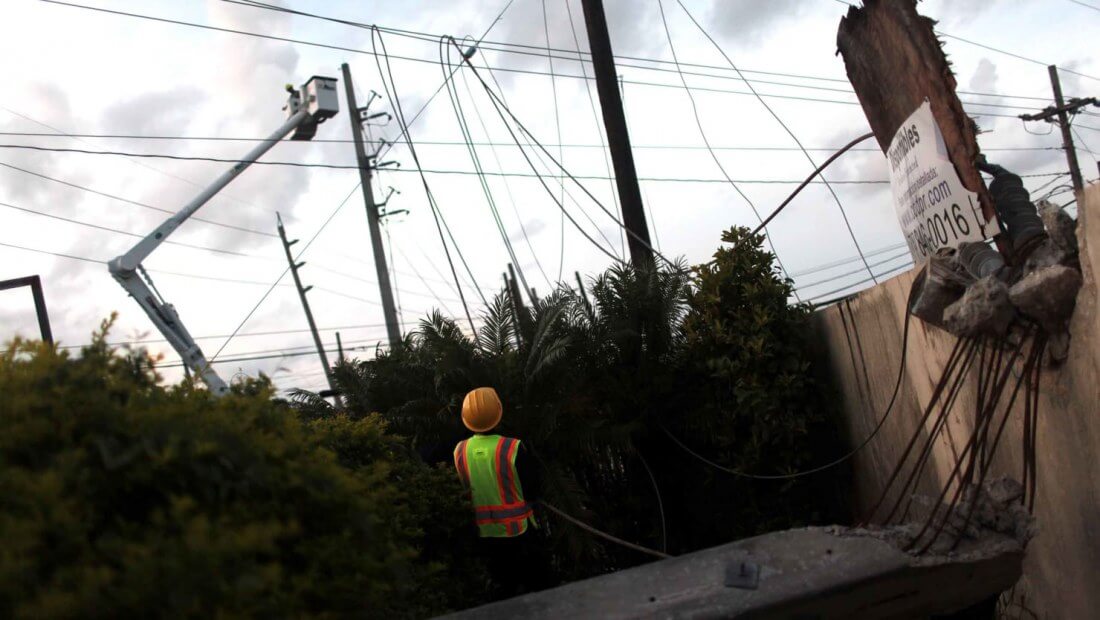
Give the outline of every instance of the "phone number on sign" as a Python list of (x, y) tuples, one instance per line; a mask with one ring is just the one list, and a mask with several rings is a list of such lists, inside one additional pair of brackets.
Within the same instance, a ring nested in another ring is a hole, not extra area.
[(922, 221), (906, 234), (909, 245), (918, 249), (921, 253), (923, 258), (927, 258), (937, 250), (948, 245), (954, 245), (970, 236), (973, 224), (967, 217), (963, 207), (956, 202), (930, 213), (926, 212)]

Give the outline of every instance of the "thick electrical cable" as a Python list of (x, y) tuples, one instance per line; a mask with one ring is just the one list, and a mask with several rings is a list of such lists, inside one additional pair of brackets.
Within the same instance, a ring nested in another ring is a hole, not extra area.
[(787, 480), (799, 478), (828, 470), (847, 461), (866, 447), (877, 435), (892, 412), (898, 396), (904, 375), (909, 338), (911, 314), (909, 308), (912, 301), (914, 288), (906, 307), (905, 312), (900, 358), (895, 384), (889, 401), (882, 415), (870, 433), (856, 446), (840, 457), (826, 464), (806, 470), (787, 474), (777, 474), (773, 475), (748, 473), (721, 465), (704, 457), (687, 446), (662, 424), (658, 423), (659, 428), (678, 446), (693, 457), (718, 470), (738, 477), (759, 480)]
[[(615, 254), (613, 243), (607, 237), (602, 229), (594, 220), (580, 202), (567, 187), (563, 186), (564, 197), (569, 199), (585, 219), (608, 245)], [(495, 71), (486, 63), (484, 67), (496, 87), (496, 91), (504, 107), (508, 106), (507, 99), (504, 93), (504, 89), (497, 77)], [(529, 140), (522, 144), (515, 135), (510, 133), (514, 140), (508, 146), (517, 147), (524, 155), (524, 149), (534, 147)], [(561, 175), (545, 174), (533, 169), (533, 174), (523, 174), (522, 177), (541, 178), (565, 178)], [(535, 149), (534, 154), (540, 164), (548, 169), (552, 169), (541, 152)], [(613, 184), (613, 177), (608, 176), (603, 178)], [(617, 194), (612, 186), (612, 196), (617, 199)], [(545, 189), (554, 200), (553, 196), (549, 189)], [(616, 256), (621, 256), (621, 253), (616, 253)], [(620, 245), (620, 250), (624, 246)]]
[[(736, 192), (748, 205), (763, 229), (765, 239), (778, 266), (785, 279), (790, 280), (788, 273), (765, 225), (759, 211), (754, 203), (740, 188), (732, 179), (715, 152), (710, 146), (710, 141), (704, 128), (698, 107), (694, 95), (688, 87), (687, 81), (683, 73), (679, 73), (679, 77), (684, 87), (691, 106), (697, 130), (711, 158), (722, 175), (726, 179)], [(660, 15), (667, 42), (676, 67), (679, 68), (679, 60), (663, 7), (663, 0), (657, 0)], [(796, 291), (792, 291), (797, 300), (801, 301)]]
[[(548, 276), (534, 248), (512, 191), (509, 176), (502, 177), (506, 193), (528, 249), (539, 271), (549, 288), (554, 288), (554, 284)], [(475, 104), (473, 108), (477, 119), (483, 133), (488, 137), (490, 134), (479, 107)], [(503, 172), (504, 168), (495, 143), (487, 142), (498, 169)], [(465, 73), (461, 73), (461, 78), (468, 97), (473, 101), (474, 97)], [(469, 147), (476, 147), (480, 143), (468, 142)]]
[(559, 517), (584, 530), (598, 537), (609, 541), (621, 546), (661, 559), (667, 559), (673, 557), (672, 555), (633, 543), (624, 540), (602, 531), (569, 515), (555, 506), (542, 499), (539, 504)]
[[(859, 143), (874, 136), (874, 132), (870, 132), (854, 139), (847, 144), (832, 155), (821, 164), (765, 219), (753, 232), (754, 236), (762, 229), (773, 219), (817, 176), (834, 161), (854, 146)], [(866, 263), (866, 258), (861, 251), (860, 255), (864, 263)]]
[[(663, 260), (670, 266), (676, 265), (645, 240), (628, 228), (598, 200), (579, 179), (561, 165), (538, 139), (531, 133), (493, 90), (481, 76), (476, 66), (471, 63), (468, 59), (464, 59), (487, 93), (516, 143), (520, 143), (509, 125), (503, 117), (502, 108), (512, 120), (520, 131), (527, 135), (555, 166), (572, 181), (614, 222), (628, 234)], [(582, 231), (586, 238), (594, 242), (591, 237)], [(521, 148), (526, 160), (531, 163), (525, 152)], [(612, 255), (597, 244), (605, 254)], [(540, 181), (546, 186), (540, 175)], [(621, 262), (621, 259), (614, 258), (614, 260)], [(559, 207), (564, 208), (560, 203)]]
[[(388, 59), (385, 43), (380, 31), (372, 28), (371, 35), (372, 49), (380, 45), (387, 59), (386, 69), (384, 73), (376, 48), (375, 59), (378, 71), (388, 100), (402, 130), (402, 135), (417, 168), (421, 182), (435, 221), (437, 230), (468, 322), (472, 332), (476, 333), (472, 317), (444, 236), (444, 221), (422, 167), (410, 134), (398, 93), (397, 88)], [(483, 303), (488, 304), (462, 253), (447, 227), (448, 234), (455, 245), (455, 249)]]
[[(769, 113), (791, 138), (799, 148), (812, 166), (818, 167), (816, 162), (790, 128), (747, 80), (732, 60), (715, 40), (696, 19), (681, 0), (676, 0), (684, 12), (703, 35), (722, 56), (745, 83), (748, 88)], [(877, 282), (875, 276), (867, 262), (840, 198), (834, 189), (822, 175), (822, 180), (833, 198), (840, 212), (845, 225), (856, 249), (873, 281)], [(818, 173), (823, 168), (817, 168)], [(658, 0), (659, 5), (662, 0)]]
[[(476, 147), (472, 146), (473, 137), (469, 127), (457, 88), (453, 85), (453, 80), (449, 80), (447, 88), (451, 106), (461, 133), (467, 144), (467, 151), (474, 169), (478, 174), (478, 180), (506, 251), (515, 267), (519, 279), (526, 294), (530, 295), (531, 288), (526, 279), (524, 272), (512, 245), (496, 204), (492, 191), (486, 179)], [(450, 53), (451, 49), (446, 40), (441, 39), (439, 43), (440, 67), (445, 73), (449, 68), (461, 66), (451, 64)]]
[[(559, 201), (545, 181), (524, 149), (520, 149), (521, 153), (531, 169), (535, 173), (544, 189), (550, 196), (554, 203), (580, 233), (595, 247), (618, 264), (622, 262), (620, 258), (600, 244), (580, 226), (578, 222), (568, 213), (563, 204)], [(521, 143), (505, 117), (495, 97), (491, 96), (490, 100), (502, 122), (513, 139), (517, 144)], [(484, 88), (489, 92), (488, 85), (478, 76)]]
[[(552, 95), (557, 142), (561, 143), (561, 132), (560, 113), (558, 100), (557, 85), (552, 54), (550, 53), (551, 47), (546, 0), (541, 0), (541, 7), (544, 36), (546, 45)], [(563, 212), (560, 218), (560, 233), (559, 266), (557, 277), (557, 281), (561, 282), (563, 272), (565, 248), (565, 218)], [(564, 202), (564, 179), (559, 179), (559, 200)], [(558, 146), (559, 159), (564, 162), (564, 157), (562, 147)]]

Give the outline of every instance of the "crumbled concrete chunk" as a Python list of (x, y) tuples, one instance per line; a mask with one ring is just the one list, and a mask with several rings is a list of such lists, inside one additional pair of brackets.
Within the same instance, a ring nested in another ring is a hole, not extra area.
[(1077, 222), (1071, 217), (1059, 206), (1048, 201), (1041, 201), (1038, 205), (1040, 216), (1049, 236), (1057, 246), (1069, 255), (1074, 255), (1078, 253), (1078, 244), (1076, 234)]
[(980, 335), (999, 336), (1005, 334), (1015, 315), (1015, 311), (1010, 301), (1007, 286), (993, 276), (986, 276), (968, 288), (961, 298), (946, 308), (943, 313), (944, 324), (949, 331), (960, 336), (971, 336)]
[(1058, 332), (1063, 330), (1074, 310), (1077, 294), (1082, 285), (1082, 275), (1075, 269), (1061, 265), (1054, 265), (1028, 274), (1011, 287), (1009, 294), (1012, 304), (1023, 314), (1035, 320), (1048, 332)]

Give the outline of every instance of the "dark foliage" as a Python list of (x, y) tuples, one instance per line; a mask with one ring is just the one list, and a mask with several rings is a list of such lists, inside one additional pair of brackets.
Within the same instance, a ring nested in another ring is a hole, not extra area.
[[(351, 416), (381, 415), (427, 462), (448, 464), (454, 443), (467, 435), (458, 417), (462, 398), (473, 387), (488, 385), (498, 389), (506, 408), (500, 432), (523, 439), (533, 449), (546, 481), (546, 499), (561, 509), (618, 536), (678, 554), (773, 529), (845, 519), (841, 472), (831, 472), (794, 482), (747, 482), (716, 471), (681, 451), (667, 439), (664, 428), (722, 465), (757, 473), (788, 473), (822, 463), (842, 452), (829, 399), (810, 369), (807, 306), (789, 306), (790, 283), (779, 278), (759, 239), (737, 228), (726, 233), (713, 261), (690, 272), (682, 266), (642, 269), (618, 265), (588, 283), (584, 292), (563, 288), (525, 308), (506, 290), (496, 297), (476, 338), (462, 332), (458, 322), (434, 313), (395, 350), (379, 353), (375, 359), (342, 364), (335, 372)], [(549, 548), (559, 579), (567, 580), (625, 567), (645, 560), (634, 552), (603, 543), (542, 513), (541, 543)], [(305, 415), (324, 417), (335, 412), (317, 396), (301, 391), (293, 398)]]
[[(220, 400), (187, 384), (170, 388), (159, 387), (152, 360), (141, 354), (114, 355), (105, 344), (106, 327), (76, 360), (48, 345), (16, 341), (0, 360), (0, 541), (0, 616), (19, 618), (113, 617), (421, 617), (483, 600), (487, 578), (478, 565), (460, 556), (462, 540), (473, 541), (460, 488), (448, 471), (434, 470), (407, 452), (404, 443), (386, 434), (384, 423), (375, 416), (353, 420), (340, 416), (304, 424), (292, 409), (276, 400), (267, 381), (248, 382)], [(448, 572), (453, 566), (464, 571), (455, 578)]]

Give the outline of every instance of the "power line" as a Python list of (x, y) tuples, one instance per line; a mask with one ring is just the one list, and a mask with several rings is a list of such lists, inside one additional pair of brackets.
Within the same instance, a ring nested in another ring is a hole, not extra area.
[[(164, 135), (105, 134), (88, 134), (69, 134), (69, 136), (96, 139), (120, 139), (186, 141), (234, 141), (257, 142), (264, 138), (246, 137), (190, 136)], [(800, 151), (799, 147), (772, 146), (711, 145), (712, 150), (743, 151)], [(638, 150), (706, 150), (706, 146), (686, 144), (670, 144), (666, 145), (642, 144), (636, 145), (632, 143), (632, 148)], [(999, 152), (1060, 150), (1060, 147), (994, 147), (981, 149), (985, 152)], [(543, 142), (544, 146), (555, 148), (596, 149), (607, 149), (606, 143), (597, 144), (569, 143), (556, 144)], [(522, 143), (518, 145), (512, 142), (474, 141), (473, 146), (509, 148), (534, 147), (533, 143)], [(462, 141), (432, 140), (417, 140), (417, 146), (438, 146), (465, 147), (467, 143)], [(14, 132), (0, 131), (0, 136), (29, 137), (69, 137), (37, 132)], [(349, 139), (314, 139), (310, 141), (283, 141), (287, 144), (306, 145), (312, 143), (352, 143)], [(838, 147), (805, 147), (809, 151), (834, 152)], [(855, 152), (881, 153), (880, 149), (872, 147), (850, 149)]]
[[(472, 134), (466, 120), (459, 93), (449, 80), (447, 86), (448, 96), (459, 128), (468, 145), (467, 152), (470, 156), (472, 165), (477, 172), (481, 188), (507, 253), (513, 263), (523, 287), (524, 292), (529, 295), (530, 288), (510, 240), (498, 210), (491, 190), (485, 176), (481, 174), (483, 170), (476, 148), (468, 144), (472, 141)], [(444, 41), (440, 41), (440, 68), (445, 74), (452, 65), (450, 61), (450, 46)], [(478, 110), (478, 119), (482, 119)]]
[[(63, 2), (56, 0), (40, 0), (43, 2), (94, 11), (226, 33), (291, 43), (351, 53), (373, 55), (377, 53), (359, 49), (304, 40), (213, 26), (158, 17)], [(857, 106), (858, 101), (845, 101), (765, 93), (760, 96), (782, 99), (841, 104)], [(547, 72), (495, 66), (494, 70), (519, 74), (546, 75)], [(746, 95), (752, 95), (752, 93), (741, 91), (700, 87), (689, 87), (696, 91)], [(685, 88), (679, 85), (629, 80), (623, 82), (629, 84), (668, 88)], [(433, 60), (397, 55), (392, 55), (391, 59), (430, 64), (435, 64)], [(1011, 115), (990, 113), (983, 113), (979, 116), (1015, 118)], [(558, 73), (558, 77), (564, 77), (576, 79), (586, 79), (581, 75)], [(970, 102), (971, 105), (999, 105)]]
[[(276, 330), (255, 332), (242, 332), (237, 334), (236, 338), (308, 333), (312, 330), (307, 328), (297, 329)], [(317, 331), (339, 331), (382, 328), (386, 326), (383, 322), (375, 324), (366, 324), (319, 327)], [(115, 341), (105, 343), (111, 347), (129, 347), (141, 345), (167, 343), (167, 339), (142, 339), (127, 341)], [(229, 336), (228, 334), (217, 334), (215, 335), (194, 336), (193, 340), (205, 340), (225, 338)], [(77, 349), (87, 347), (90, 343), (75, 345), (60, 345), (59, 349)]]
[[(1044, 62), (1000, 49), (984, 44), (946, 33), (942, 31), (936, 30), (935, 35), (953, 39), (991, 51), (1012, 57), (1028, 62), (1046, 67), (1052, 65), (1053, 63)], [(1074, 74), (1094, 80), (1100, 81), (1099, 78), (1067, 69), (1059, 66), (1058, 69), (1061, 71)], [(846, 0), (833, 0), (837, 3), (858, 9), (857, 5), (851, 3)]]
[[(839, 197), (834, 189), (825, 178), (822, 170), (820, 177), (831, 195), (840, 212), (845, 225), (856, 249), (873, 281), (875, 276), (867, 262), (850, 222), (845, 209)], [(790, 128), (761, 96), (757, 92), (753, 86), (746, 81), (748, 87), (769, 113), (791, 138), (799, 148), (813, 167), (817, 168), (817, 163), (809, 153), (804, 148), (801, 142)], [(676, 1), (692, 22), (729, 64), (732, 69), (741, 75), (736, 65), (711, 35), (707, 32), (686, 7), (681, 0)], [(761, 222), (761, 227), (765, 226)]]
[[(554, 113), (555, 127), (558, 144), (562, 142), (561, 132), (560, 111), (558, 99), (557, 85), (552, 54), (550, 53), (551, 43), (548, 22), (548, 16), (546, 0), (541, 0), (543, 28), (546, 44)], [(563, 212), (560, 218), (559, 268), (557, 276), (558, 281), (562, 281), (564, 263), (565, 245), (565, 218)], [(564, 178), (559, 183), (559, 199), (564, 201)], [(558, 147), (558, 158), (564, 162), (564, 155), (561, 147)], [(564, 0), (567, 8), (569, 0)], [(570, 15), (570, 23), (572, 19)]]
[[(691, 106), (696, 126), (700, 136), (704, 143), (711, 158), (723, 176), (740, 196), (748, 205), (763, 229), (765, 238), (772, 251), (778, 265), (785, 278), (789, 279), (789, 275), (772, 241), (758, 209), (754, 203), (730, 177), (714, 150), (710, 146), (710, 142), (703, 125), (694, 95), (687, 87), (687, 82), (683, 73), (678, 71), (680, 80), (683, 84)], [(662, 0), (657, 0), (659, 12), (669, 48), (677, 70), (679, 70), (678, 58), (664, 11)]]
[[(69, 138), (85, 144), (88, 143), (79, 137), (17, 111), (0, 105), (0, 108), (11, 114), (19, 117), (55, 132), (52, 136)], [(131, 159), (130, 163), (196, 187), (204, 188), (205, 186), (184, 177), (177, 175), (168, 172)], [(259, 208), (225, 193), (225, 197), (255, 209), (259, 210)]]
[[(162, 208), (104, 192), (27, 169), (0, 161), (1, 166), (63, 185), (128, 204), (168, 214), (176, 214), (171, 210)], [(189, 219), (224, 228), (268, 237), (277, 238), (277, 235), (249, 228), (219, 222), (194, 216)]]
[[(363, 29), (377, 28), (381, 31), (426, 42), (437, 42), (443, 35), (385, 27), (298, 10), (250, 0), (225, 0), (237, 4), (331, 22)], [(556, 59), (577, 62), (583, 67), (585, 63), (591, 63), (591, 54), (578, 49), (569, 49), (537, 46), (497, 41), (479, 41), (478, 49), (550, 59)], [(624, 61), (630, 60), (661, 65), (678, 65), (722, 71), (729, 71), (728, 67), (694, 63), (679, 63), (658, 58), (651, 58), (626, 55), (615, 55), (616, 67), (675, 73), (679, 73), (682, 69), (670, 69), (632, 64)], [(771, 71), (743, 69), (744, 73), (847, 84), (847, 79), (804, 75)], [(960, 94), (989, 97), (1023, 99), (1037, 101), (1047, 101), (1048, 97), (1034, 97), (959, 90)], [(799, 88), (813, 88), (854, 94), (853, 90), (810, 86), (760, 80), (754, 82)], [(683, 72), (689, 75), (749, 82), (742, 76), (719, 75), (694, 72)], [(1007, 106), (1020, 109), (1033, 109), (1016, 106)], [(1002, 106), (973, 102), (980, 105)], [(550, 52), (556, 52), (563, 55), (555, 55)]]
[[(49, 218), (95, 229), (136, 238), (145, 238), (143, 235), (115, 228), (77, 220), (0, 201), (0, 206), (26, 213)], [(187, 248), (235, 256), (269, 260), (274, 260), (262, 256), (168, 240), (166, 243)], [(193, 274), (184, 274), (160, 270), (150, 270), (158, 273), (188, 277), (201, 277), (212, 280), (235, 283), (267, 286), (267, 282), (209, 276), (200, 276)], [(323, 291), (376, 305), (377, 301), (351, 296), (338, 291), (321, 287), (315, 287), (318, 291)], [(374, 283), (366, 279), (316, 265), (319, 268), (344, 277), (367, 283)], [(429, 297), (421, 293), (402, 290), (406, 294), (416, 296)]]
[[(523, 178), (563, 178), (581, 180), (606, 180), (614, 178), (601, 175), (582, 175), (565, 172), (561, 174), (480, 171), (475, 170), (425, 169), (416, 170), (392, 169), (387, 173), (418, 173), (442, 175), (477, 176)], [(240, 163), (244, 161), (234, 159), (143, 153), (56, 148), (24, 145), (0, 144), (0, 148), (7, 148), (95, 155), (182, 159), (223, 163)], [(0, 165), (117, 200), (166, 213), (175, 212), (101, 192), (1, 162)], [(639, 177), (639, 181), (689, 183), (729, 183), (729, 179), (672, 177)], [(302, 162), (259, 161), (255, 164), (282, 165), (310, 168), (356, 169), (356, 165), (327, 164)], [(797, 184), (803, 181), (791, 179), (741, 179), (732, 181), (739, 184)], [(191, 219), (233, 229), (271, 237), (276, 235), (255, 230), (193, 217)], [(888, 180), (853, 180), (828, 180), (832, 184), (889, 184)], [(546, 146), (535, 139), (525, 128), (523, 132), (534, 140), (533, 145), (546, 152)], [(1063, 173), (1038, 173), (1020, 177), (1044, 177)], [(518, 140), (513, 146), (532, 146)], [(555, 158), (549, 157), (556, 167), (561, 167)], [(1090, 127), (1074, 125), (1079, 128), (1094, 129)], [(813, 184), (826, 184), (822, 180)]]
[[(0, 206), (23, 212), (83, 226), (136, 238), (144, 238), (146, 235), (73, 219), (54, 214), (14, 205), (0, 201)], [(165, 243), (182, 247), (220, 254), (264, 260), (277, 260), (272, 258), (246, 253), (186, 243), (177, 241), (167, 240)]]
[[(401, 127), (401, 133), (412, 156), (430, 207), (452, 276), (467, 319), (470, 325), (471, 332), (476, 333), (471, 314), (465, 299), (443, 230), (446, 223), (429, 185), (409, 131), (409, 123), (406, 121), (390, 66), (388, 53), (380, 32), (372, 29), (371, 34), (372, 50), (377, 46), (376, 37), (386, 55), (386, 72), (383, 73), (381, 60), (375, 49), (375, 61), (387, 97)], [(450, 232), (448, 225), (447, 232), (455, 246), (455, 250), (458, 255), (483, 303), (488, 304), (461, 251)], [(510, 0), (505, 10), (512, 4)]]
[(1091, 9), (1095, 11), (1100, 11), (1100, 7), (1095, 6), (1079, 0), (1068, 0), (1071, 2), (1080, 6), (1085, 7)]

